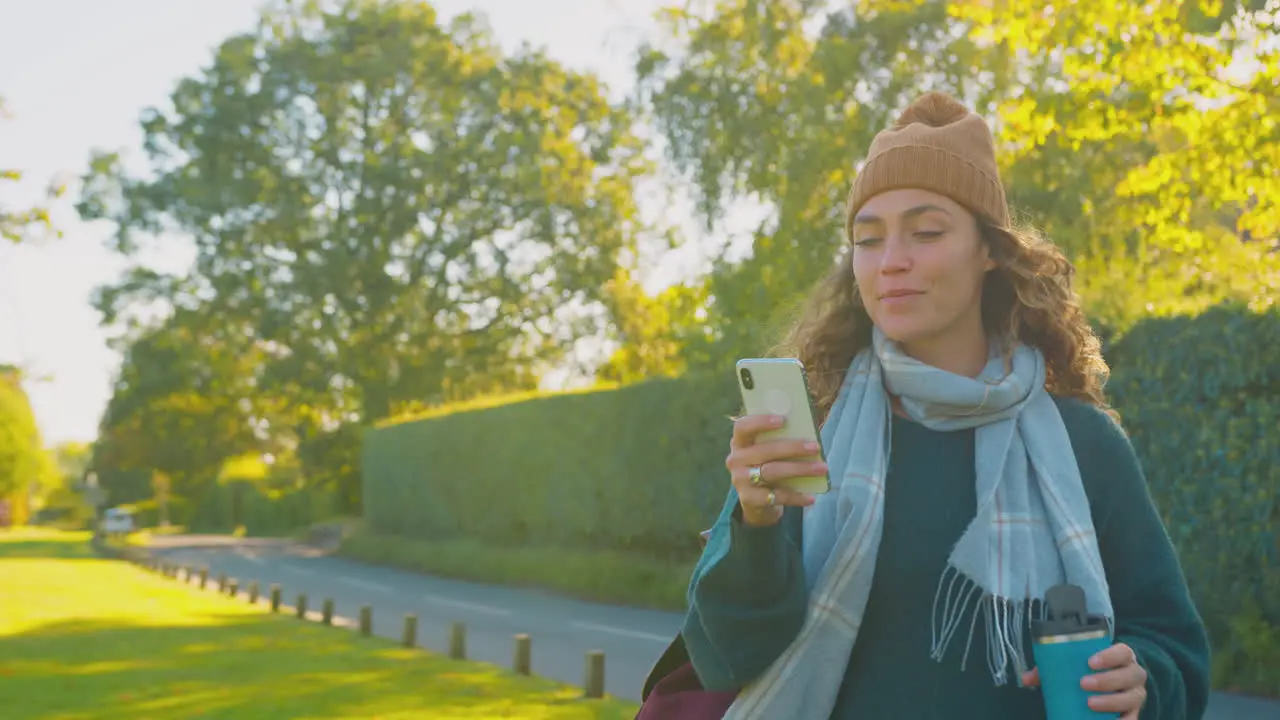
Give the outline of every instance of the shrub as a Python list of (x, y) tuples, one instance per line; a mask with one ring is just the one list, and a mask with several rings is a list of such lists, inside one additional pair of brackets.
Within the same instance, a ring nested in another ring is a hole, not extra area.
[[(1108, 353), (1115, 372), (1108, 389), (1139, 454), (1153, 494), (1181, 558), (1192, 591), (1219, 652), (1242, 646), (1239, 636), (1241, 626), (1280, 628), (1280, 311), (1254, 312), (1240, 306), (1221, 305), (1195, 316), (1145, 319), (1122, 337)], [(1261, 657), (1264, 651), (1254, 645), (1247, 647), (1250, 657)]]
[(655, 380), (614, 390), (544, 396), (481, 410), (462, 410), (366, 431), (362, 457), (365, 517), (372, 531), (426, 540), (466, 538), (507, 546), (532, 544), (630, 552), (656, 557), (688, 557), (698, 547), (690, 539), (713, 521), (728, 488), (723, 466), (737, 396), (732, 376), (719, 382), (693, 377)]

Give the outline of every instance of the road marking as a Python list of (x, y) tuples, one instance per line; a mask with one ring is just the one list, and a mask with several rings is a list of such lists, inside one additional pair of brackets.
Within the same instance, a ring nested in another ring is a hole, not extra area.
[(378, 583), (340, 576), (337, 579), (338, 581), (351, 586), (369, 591), (385, 593), (391, 593), (393, 589), (388, 586)]
[(508, 609), (489, 606), (477, 603), (454, 600), (434, 595), (429, 594), (423, 597), (428, 602), (473, 611), (478, 613), (496, 616), (510, 616), (513, 612)]
[(261, 565), (263, 564), (263, 560), (259, 557), (252, 555), (248, 554), (244, 550), (240, 550), (236, 552), (241, 558), (250, 562), (254, 564)]
[(652, 633), (584, 622), (573, 622), (572, 625), (581, 629), (611, 634), (663, 643), (669, 643), (672, 639), (671, 637)]

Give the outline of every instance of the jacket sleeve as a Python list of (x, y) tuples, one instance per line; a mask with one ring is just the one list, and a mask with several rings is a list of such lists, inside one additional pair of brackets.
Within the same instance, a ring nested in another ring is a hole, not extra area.
[(763, 673), (787, 648), (800, 631), (806, 614), (807, 596), (800, 553), (801, 510), (787, 507), (782, 520), (773, 527), (753, 528), (742, 523), (736, 491), (732, 491), (715, 525), (689, 585), (689, 610), (681, 632), (693, 666), (704, 687), (710, 690), (737, 690)]
[(1119, 425), (1097, 410), (1089, 445), (1091, 452), (1078, 453), (1091, 500), (1092, 510), (1116, 618), (1116, 641), (1130, 646), (1148, 673), (1147, 699), (1140, 720), (1178, 720), (1201, 717), (1207, 705), (1210, 685), (1210, 650), (1206, 629), (1192, 600), (1176, 552), (1154, 504), (1134, 449)]

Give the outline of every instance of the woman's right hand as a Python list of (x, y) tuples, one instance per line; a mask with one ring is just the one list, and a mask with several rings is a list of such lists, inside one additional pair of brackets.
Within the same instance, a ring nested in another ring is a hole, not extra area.
[[(756, 527), (774, 525), (780, 521), (785, 506), (805, 507), (814, 503), (813, 496), (778, 486), (779, 482), (791, 478), (827, 474), (826, 463), (801, 458), (813, 458), (819, 451), (818, 444), (797, 440), (769, 440), (757, 442), (757, 437), (763, 432), (782, 427), (785, 417), (770, 415), (751, 415), (736, 419), (726, 464), (739, 497), (744, 524)], [(759, 468), (758, 473), (753, 473), (752, 468)]]

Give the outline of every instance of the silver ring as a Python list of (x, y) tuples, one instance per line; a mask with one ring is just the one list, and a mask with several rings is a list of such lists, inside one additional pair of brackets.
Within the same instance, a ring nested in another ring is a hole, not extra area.
[(762, 468), (758, 466), (749, 467), (749, 476), (751, 485), (757, 487), (762, 484)]
[(776, 507), (776, 493), (774, 489), (770, 489), (768, 496), (768, 507)]

